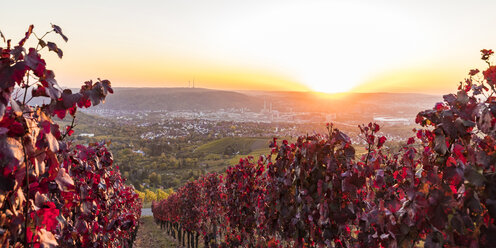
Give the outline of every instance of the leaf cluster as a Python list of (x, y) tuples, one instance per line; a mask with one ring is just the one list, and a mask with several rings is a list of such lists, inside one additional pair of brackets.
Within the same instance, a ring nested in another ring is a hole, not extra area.
[[(53, 71), (48, 69), (40, 51), (45, 47), (62, 57), (63, 52), (55, 43), (45, 41), (46, 35), (53, 32), (58, 34), (67, 42), (67, 38), (58, 25), (52, 25), (52, 30), (40, 37), (35, 32), (32, 24), (22, 40), (13, 47), (10, 40), (6, 40), (6, 47), (0, 47), (0, 247), (7, 247), (104, 247), (117, 247), (128, 246), (134, 238), (141, 211), (141, 202), (132, 187), (125, 185), (117, 166), (113, 165), (113, 158), (103, 142), (92, 143), (87, 145), (75, 145), (64, 139), (73, 133), (77, 107), (87, 108), (103, 102), (108, 94), (113, 92), (109, 80), (88, 81), (84, 83), (79, 92), (73, 93), (70, 89), (63, 90), (58, 85)], [(62, 130), (52, 117), (64, 118), (68, 114), (73, 117), (73, 122)], [(44, 98), (48, 103), (32, 107), (29, 102), (35, 98)], [(37, 40), (37, 47), (25, 48), (27, 41), (34, 36)]]

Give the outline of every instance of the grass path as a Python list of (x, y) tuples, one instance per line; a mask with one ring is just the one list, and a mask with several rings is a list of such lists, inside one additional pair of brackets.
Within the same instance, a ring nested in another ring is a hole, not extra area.
[(164, 231), (160, 229), (158, 225), (156, 225), (151, 216), (147, 216), (140, 219), (140, 225), (136, 239), (133, 246), (135, 248), (174, 248), (178, 247), (176, 244), (167, 238)]

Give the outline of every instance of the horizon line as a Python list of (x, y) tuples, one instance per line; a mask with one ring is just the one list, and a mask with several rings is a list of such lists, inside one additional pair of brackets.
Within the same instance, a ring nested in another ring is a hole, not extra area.
[[(424, 95), (439, 96), (447, 93), (436, 93), (414, 92), (388, 92), (384, 91), (370, 92), (355, 91), (341, 92), (325, 92), (309, 90), (305, 91), (291, 90), (267, 90), (245, 89), (224, 89), (214, 88), (198, 87), (176, 86), (116, 86), (112, 89), (122, 88), (129, 89), (192, 89), (215, 90), (220, 91), (243, 92), (277, 92), (300, 93), (315, 93), (328, 95), (351, 94), (411, 94)], [(62, 86), (58, 85), (62, 88), (74, 89), (78, 89), (81, 87), (72, 87)]]

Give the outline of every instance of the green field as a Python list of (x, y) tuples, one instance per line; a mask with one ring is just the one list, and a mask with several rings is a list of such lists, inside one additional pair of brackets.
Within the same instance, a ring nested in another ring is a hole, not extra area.
[(232, 155), (236, 154), (243, 155), (247, 155), (257, 150), (263, 149), (268, 150), (270, 139), (266, 138), (239, 137), (238, 137), (227, 137), (207, 143), (200, 146), (196, 149), (197, 152), (201, 152), (207, 154), (221, 154)]

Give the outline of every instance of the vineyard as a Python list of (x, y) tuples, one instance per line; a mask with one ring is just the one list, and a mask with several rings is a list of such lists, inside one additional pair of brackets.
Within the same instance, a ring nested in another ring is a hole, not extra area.
[[(43, 49), (54, 52), (62, 59), (63, 51), (55, 43), (45, 40), (48, 34), (58, 34), (64, 41), (68, 40), (59, 26), (53, 25), (51, 30), (42, 35), (36, 34), (31, 24), (23, 39), (14, 45), (0, 33), (0, 37), (6, 45), (0, 49), (0, 247), (131, 247), (137, 231), (141, 210), (141, 202), (132, 187), (125, 185), (117, 166), (113, 164), (112, 154), (107, 150), (105, 142), (93, 143), (86, 145), (75, 144), (65, 139), (74, 132), (76, 113), (78, 108), (87, 108), (102, 103), (107, 95), (113, 92), (110, 82), (106, 80), (88, 81), (84, 83), (79, 91), (74, 93), (68, 89), (62, 90), (58, 85), (53, 71), (48, 69), (40, 53)], [(51, 118), (63, 118), (67, 115), (73, 118), (72, 124), (62, 128)], [(38, 105), (29, 105), (36, 99), (45, 104)], [(30, 42), (34, 46), (26, 48)]]
[(386, 138), (380, 134), (380, 126), (374, 123), (359, 126), (362, 138), (367, 142), (367, 152), (358, 157), (348, 136), (330, 124), (326, 134), (299, 137), (295, 143), (272, 140), (270, 154), (257, 158), (249, 157), (230, 167), (222, 174), (211, 173), (186, 184), (166, 199), (151, 206), (154, 217), (164, 231), (185, 247), (198, 247), (200, 242), (206, 247), (494, 247), (496, 243), (496, 95), (496, 67), (490, 63), (491, 50), (482, 50), (482, 59), (489, 67), (482, 72), (474, 68), (460, 85), (456, 94), (449, 94), (432, 109), (419, 112), (415, 120), (420, 126), (399, 150), (392, 151), (388, 148)]
[[(481, 59), (489, 65), (484, 71), (473, 69), (459, 86), (457, 94), (449, 94), (432, 108), (418, 113), (416, 121), (419, 126), (401, 148), (394, 150), (389, 147), (379, 125), (372, 123), (358, 126), (367, 149), (364, 154), (358, 155), (349, 137), (330, 123), (326, 133), (300, 137), (293, 143), (273, 138), (268, 155), (244, 158), (221, 174), (211, 173), (189, 182), (161, 201), (152, 203), (153, 216), (164, 232), (185, 247), (206, 247), (494, 247), (496, 239), (496, 66), (489, 61), (494, 51), (483, 49)], [(67, 38), (58, 25), (42, 35), (37, 34), (32, 24), (17, 45), (0, 34), (4, 46), (0, 51), (0, 247), (132, 247), (139, 225), (142, 203), (133, 187), (126, 185), (105, 142), (77, 144), (68, 139), (74, 132), (77, 109), (100, 105), (113, 90), (109, 80), (86, 81), (77, 93), (61, 88), (41, 55), (45, 49), (63, 58), (63, 49), (46, 38), (54, 33), (67, 42)], [(71, 125), (60, 127), (55, 120), (72, 117)]]

